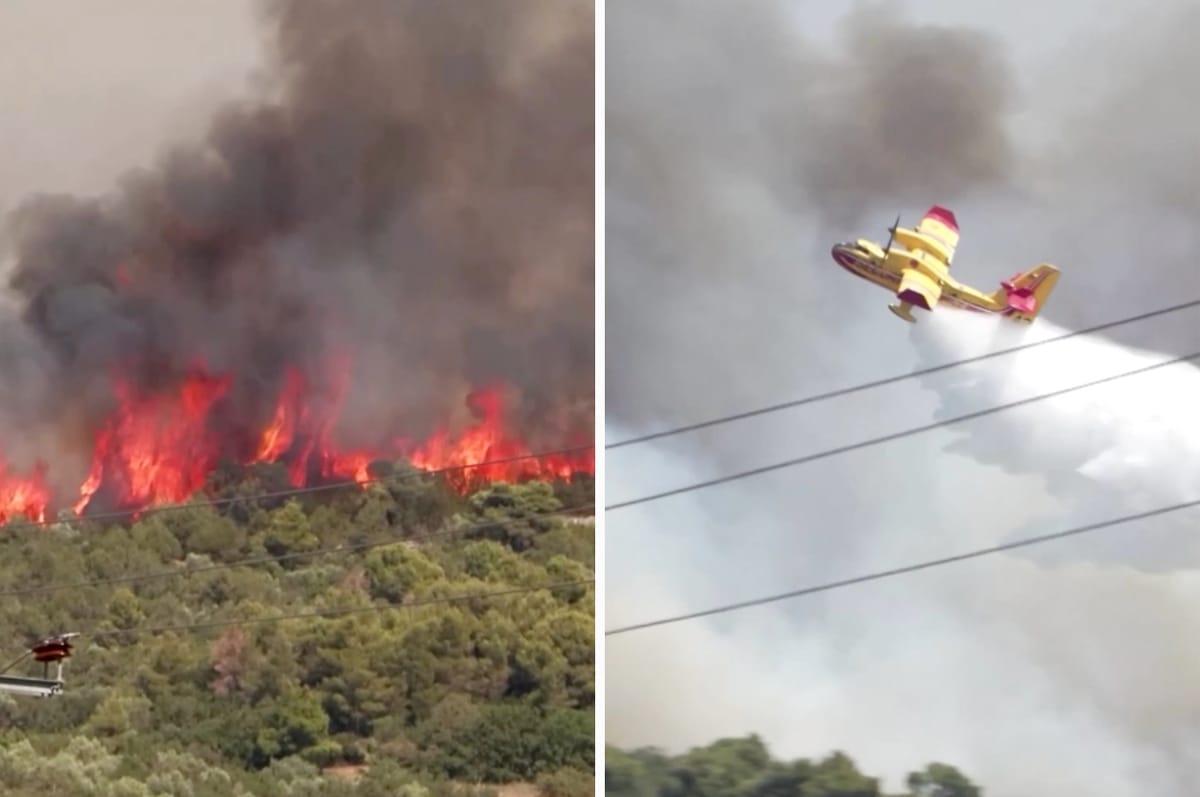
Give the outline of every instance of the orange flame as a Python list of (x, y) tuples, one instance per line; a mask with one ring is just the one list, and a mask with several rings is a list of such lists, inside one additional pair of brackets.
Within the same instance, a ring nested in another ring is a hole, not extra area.
[(31, 474), (27, 477), (16, 476), (11, 474), (6, 463), (0, 462), (0, 523), (6, 523), (18, 517), (25, 517), (35, 522), (44, 522), (48, 504), (50, 500), (50, 492), (45, 483), (46, 467), (43, 463), (36, 464)]
[[(343, 358), (329, 374), (327, 394), (315, 403), (313, 385), (298, 368), (286, 372), (270, 420), (247, 448), (223, 438), (211, 425), (213, 412), (233, 386), (230, 375), (215, 375), (199, 364), (192, 368), (176, 390), (149, 395), (138, 394), (129, 383), (118, 379), (113, 383), (117, 406), (96, 434), (90, 469), (72, 509), (81, 516), (101, 494), (107, 503), (134, 513), (159, 504), (183, 502), (204, 488), (207, 477), (225, 457), (245, 465), (279, 462), (286, 465), (290, 482), (297, 487), (316, 482), (346, 481), (369, 482), (371, 462), (406, 456), (417, 469), (443, 471), (450, 485), (463, 493), (485, 482), (569, 478), (576, 473), (594, 473), (594, 456), (590, 450), (568, 455), (534, 457), (526, 444), (507, 430), (504, 386), (493, 386), (468, 395), (467, 402), (478, 420), (456, 435), (443, 428), (416, 446), (400, 438), (379, 450), (344, 450), (335, 444), (333, 430), (349, 384), (349, 358)], [(15, 474), (0, 457), (0, 524), (21, 516), (42, 523), (53, 503), (45, 464), (38, 464), (27, 477)]]
[(140, 507), (184, 501), (201, 488), (208, 473), (216, 466), (219, 456), (217, 441), (207, 432), (206, 421), (213, 405), (227, 393), (231, 383), (228, 376), (214, 377), (195, 367), (185, 380), (179, 395), (136, 396), (127, 384), (119, 382), (114, 387), (120, 405), (97, 437), (90, 473), (73, 508), (81, 514), (102, 484), (112, 487), (122, 506)]
[(409, 453), (409, 459), (415, 467), (426, 470), (447, 470), (446, 479), (463, 493), (478, 483), (502, 481), (512, 482), (527, 479), (568, 479), (576, 472), (594, 473), (594, 459), (591, 451), (567, 455), (552, 455), (533, 458), (530, 449), (521, 441), (508, 435), (505, 431), (503, 393), (499, 385), (470, 394), (466, 400), (481, 418), (454, 439), (446, 430), (436, 433), (425, 443)]

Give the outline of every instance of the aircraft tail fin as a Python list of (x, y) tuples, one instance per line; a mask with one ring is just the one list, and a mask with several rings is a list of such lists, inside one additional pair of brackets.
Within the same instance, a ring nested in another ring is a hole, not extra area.
[(1008, 305), (1003, 314), (1017, 321), (1032, 322), (1044, 308), (1046, 302), (1056, 286), (1061, 271), (1054, 266), (1044, 263), (1028, 271), (1019, 273), (1009, 280), (1002, 283), (1001, 288), (994, 296)]

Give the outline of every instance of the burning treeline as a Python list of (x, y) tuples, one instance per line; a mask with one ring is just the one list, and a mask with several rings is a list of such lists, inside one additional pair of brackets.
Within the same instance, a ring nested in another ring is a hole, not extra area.
[[(9, 301), (0, 311), (0, 455), (0, 515), (38, 518), (58, 509), (131, 508), (187, 498), (219, 462), (284, 462), (293, 483), (362, 478), (371, 459), (404, 457), (426, 469), (590, 443), (593, 425), (593, 247), (594, 57), (592, 4), (579, 0), (510, 0), (504, 4), (386, 0), (265, 3), (274, 66), (265, 96), (222, 109), (201, 141), (177, 147), (103, 197), (34, 196), (10, 214), (7, 232)], [(592, 454), (495, 468), (485, 475), (505, 479), (593, 470)]]

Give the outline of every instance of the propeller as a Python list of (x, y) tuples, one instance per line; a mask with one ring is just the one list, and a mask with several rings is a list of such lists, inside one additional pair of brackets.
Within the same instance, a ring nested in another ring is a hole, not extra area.
[(900, 221), (900, 214), (898, 214), (896, 220), (892, 226), (888, 228), (889, 236), (887, 243), (884, 249), (884, 256), (886, 257), (890, 251), (890, 248), (894, 240), (895, 233)]

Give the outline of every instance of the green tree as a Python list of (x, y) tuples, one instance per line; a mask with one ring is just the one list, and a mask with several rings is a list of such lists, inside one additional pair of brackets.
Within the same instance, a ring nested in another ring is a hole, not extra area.
[(560, 510), (563, 506), (555, 496), (551, 486), (541, 481), (518, 485), (500, 483), (476, 492), (469, 499), (471, 510), (467, 517), (468, 522), (476, 526), (469, 535), (476, 539), (487, 539), (499, 542), (519, 553), (530, 549), (538, 535), (544, 534), (562, 522), (548, 513)]
[(953, 766), (936, 762), (928, 765), (921, 771), (909, 774), (907, 784), (914, 797), (982, 797), (982, 790), (970, 781), (966, 776)]
[[(840, 751), (815, 761), (803, 759), (786, 762), (773, 759), (759, 736), (721, 739), (678, 756), (669, 756), (653, 748), (628, 752), (607, 746), (605, 766), (607, 792), (615, 797), (882, 797), (878, 779), (861, 772), (850, 757)], [(909, 797), (981, 797), (983, 791), (952, 766), (936, 763), (908, 776)]]
[(879, 779), (869, 777), (860, 772), (851, 758), (841, 751), (832, 754), (816, 763), (812, 770), (811, 778), (805, 784), (805, 791), (813, 797), (879, 797)]
[(393, 501), (387, 519), (391, 526), (400, 528), (411, 534), (428, 533), (437, 530), (462, 504), (461, 498), (447, 486), (445, 480), (417, 470), (407, 462), (393, 463), (389, 472), (379, 474), (386, 480), (382, 483)]
[(257, 754), (265, 761), (299, 753), (323, 740), (328, 730), (329, 721), (316, 695), (304, 689), (292, 689), (272, 702), (263, 715), (263, 726), (258, 732), (256, 739)]
[(373, 549), (366, 557), (365, 570), (369, 580), (369, 587), (371, 595), (393, 602), (400, 602), (407, 595), (424, 585), (435, 583), (444, 576), (442, 569), (419, 549), (404, 544)]
[(468, 780), (497, 783), (534, 779), (539, 775), (570, 767), (590, 769), (594, 764), (593, 716), (585, 712), (560, 710), (544, 713), (527, 705), (507, 704), (485, 707), (471, 724), (446, 742), (436, 764), (451, 776)]
[(722, 739), (705, 747), (696, 749), (686, 754), (676, 767), (677, 776), (686, 793), (701, 795), (705, 797), (739, 797), (751, 789), (771, 762), (770, 754), (760, 737), (753, 735), (742, 739)]
[(128, 588), (123, 586), (115, 589), (108, 604), (108, 618), (114, 627), (120, 629), (131, 629), (138, 625), (146, 618), (139, 598)]
[(640, 750), (630, 753), (611, 746), (605, 746), (605, 781), (606, 793), (618, 797), (655, 797), (660, 794), (682, 794), (682, 788), (672, 773), (672, 761), (658, 750), (648, 749)]
[(297, 500), (290, 500), (281, 507), (272, 512), (263, 539), (263, 545), (269, 553), (275, 556), (312, 550), (320, 546), (320, 540), (312, 531), (308, 517)]

